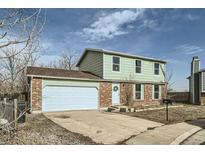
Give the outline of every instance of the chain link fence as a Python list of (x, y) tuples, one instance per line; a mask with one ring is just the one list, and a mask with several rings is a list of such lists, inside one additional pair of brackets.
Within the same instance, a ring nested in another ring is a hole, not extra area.
[(0, 141), (4, 140), (2, 141), (8, 140), (11, 138), (15, 137), (18, 122), (25, 122), (25, 117), (26, 113), (28, 110), (25, 106), (25, 101), (21, 100), (22, 101), (15, 99), (7, 99), (5, 98), (0, 100)]

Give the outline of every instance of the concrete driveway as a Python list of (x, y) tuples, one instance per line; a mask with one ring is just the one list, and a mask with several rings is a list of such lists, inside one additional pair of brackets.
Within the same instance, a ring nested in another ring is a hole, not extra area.
[(105, 144), (116, 144), (125, 140), (133, 136), (133, 135), (137, 135), (145, 131), (149, 128), (157, 127), (163, 125), (163, 124), (142, 119), (119, 114), (103, 112), (95, 111), (67, 111), (65, 112), (56, 112), (44, 113), (45, 117), (46, 116), (51, 120), (61, 126), (73, 132), (79, 133), (85, 135), (83, 136), (88, 136), (93, 139), (94, 142)]

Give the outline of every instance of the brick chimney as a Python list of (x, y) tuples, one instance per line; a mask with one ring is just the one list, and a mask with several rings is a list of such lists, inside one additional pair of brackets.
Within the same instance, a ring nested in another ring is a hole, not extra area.
[(199, 99), (198, 94), (199, 96), (199, 77), (197, 73), (200, 69), (200, 61), (198, 57), (199, 56), (194, 56), (191, 63), (191, 74), (190, 78), (191, 76), (190, 81), (190, 95), (191, 93), (190, 98), (191, 102), (195, 104), (198, 103)]

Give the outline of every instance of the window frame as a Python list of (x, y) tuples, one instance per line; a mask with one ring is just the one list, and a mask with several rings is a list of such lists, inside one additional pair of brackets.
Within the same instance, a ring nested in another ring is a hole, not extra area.
[[(160, 75), (160, 63), (155, 62), (154, 65), (154, 75)], [(155, 64), (158, 64), (159, 67), (157, 68), (155, 68)], [(156, 69), (158, 72), (158, 74), (155, 74)]]
[[(136, 58), (135, 62), (135, 72), (137, 74), (142, 74), (142, 60), (138, 60)], [(138, 66), (136, 65), (137, 63), (136, 62), (139, 61), (140, 62), (140, 66)], [(140, 72), (136, 72), (137, 67), (138, 68), (140, 68)]]
[[(121, 72), (121, 57), (117, 56), (112, 56), (112, 72)], [(115, 71), (113, 68), (113, 65), (118, 65), (119, 67), (119, 71)], [(113, 58), (115, 58), (113, 57), (119, 58), (119, 64), (115, 63), (114, 62)]]
[[(155, 100), (159, 100), (160, 98), (160, 85), (156, 84), (154, 85), (153, 86), (154, 90), (153, 88), (153, 99)], [(158, 91), (155, 91), (155, 86), (158, 86)], [(155, 94), (158, 93), (158, 98), (155, 98)]]
[[(134, 100), (139, 101), (145, 100), (144, 99), (144, 91), (143, 93), (144, 87), (143, 88), (144, 84), (140, 83), (135, 83), (134, 86), (134, 91), (133, 89), (134, 95), (133, 93), (134, 99)], [(140, 91), (136, 91), (136, 85), (140, 85)], [(136, 93), (139, 93), (140, 95), (140, 99), (137, 99), (136, 97)]]

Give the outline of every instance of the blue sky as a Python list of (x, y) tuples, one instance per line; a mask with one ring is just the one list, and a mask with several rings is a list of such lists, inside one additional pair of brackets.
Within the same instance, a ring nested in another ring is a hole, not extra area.
[(186, 78), (190, 73), (190, 63), (193, 56), (198, 55), (201, 61), (201, 68), (205, 67), (205, 9), (47, 9), (47, 21), (42, 36), (42, 44), (46, 51), (46, 55), (42, 59), (49, 61), (56, 58), (57, 56), (67, 48), (77, 51), (80, 56), (86, 47), (99, 48), (126, 52), (138, 55), (147, 56), (163, 59), (168, 61), (167, 68), (168, 72), (172, 72), (173, 76), (172, 80), (176, 83), (172, 86), (177, 91), (188, 89), (188, 82)]

